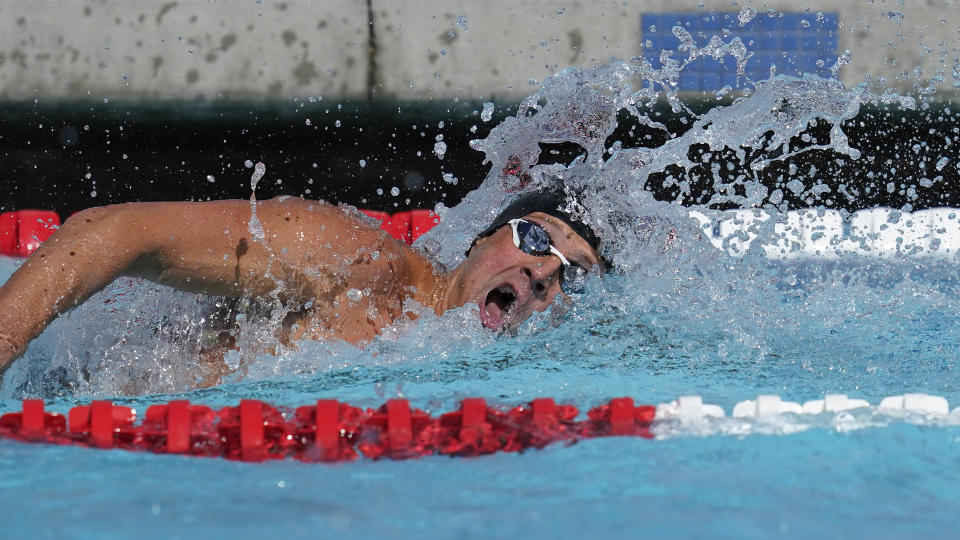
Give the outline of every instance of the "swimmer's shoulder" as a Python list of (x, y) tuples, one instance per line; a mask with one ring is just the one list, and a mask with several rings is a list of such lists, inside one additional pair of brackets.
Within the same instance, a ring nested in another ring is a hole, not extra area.
[(400, 279), (409, 278), (434, 267), (425, 256), (404, 242), (393, 237), (380, 228), (378, 221), (366, 215), (356, 208), (345, 204), (334, 205), (327, 202), (296, 197), (278, 197), (265, 202), (261, 205), (268, 231), (273, 224), (273, 229), (297, 247), (305, 259), (314, 259), (318, 253), (338, 253), (347, 258), (357, 258), (365, 261), (371, 271), (382, 270)]
[(393, 238), (379, 227), (378, 221), (366, 215), (355, 207), (343, 203), (335, 205), (322, 200), (312, 200), (288, 196), (281, 196), (262, 202), (259, 206), (260, 219), (278, 229), (289, 229), (303, 235), (302, 240), (308, 240), (308, 233), (324, 242), (332, 241), (349, 244), (368, 245), (387, 239), (394, 240), (388, 244), (407, 245)]

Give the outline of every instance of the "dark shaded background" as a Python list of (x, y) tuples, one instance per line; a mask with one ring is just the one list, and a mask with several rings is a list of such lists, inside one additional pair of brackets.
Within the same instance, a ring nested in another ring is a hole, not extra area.
[[(276, 103), (55, 103), (0, 103), (0, 211), (30, 208), (54, 209), (64, 217), (85, 207), (129, 201), (246, 198), (250, 195), (248, 160), (265, 162), (268, 171), (256, 190), (260, 200), (285, 193), (391, 212), (415, 208), (432, 208), (438, 201), (452, 207), (483, 179), (488, 169), (482, 162), (482, 154), (469, 148), (469, 140), (484, 137), (504, 116), (515, 113), (515, 106), (499, 104), (491, 122), (480, 121), (481, 103), (406, 103), (381, 101)], [(957, 150), (960, 134), (956, 115), (946, 103), (932, 103), (915, 112), (882, 106), (866, 108), (843, 128), (864, 156), (855, 161), (829, 151), (814, 151), (773, 164), (757, 174), (743, 167), (732, 151), (715, 153), (688, 174), (677, 168), (653, 175), (648, 185), (658, 198), (689, 204), (704, 204), (717, 191), (743, 192), (737, 177), (752, 177), (784, 194), (780, 209), (816, 206), (853, 210), (877, 206), (911, 209), (960, 205)], [(639, 126), (624, 114), (619, 129), (607, 142), (621, 141), (626, 146), (654, 146), (665, 142), (665, 134)], [(573, 144), (544, 147), (540, 162), (568, 162), (581, 151)], [(830, 126), (822, 122), (807, 131), (809, 141), (794, 140), (795, 145), (828, 143)], [(691, 119), (658, 109), (662, 121), (676, 133), (689, 128)], [(443, 160), (432, 151), (439, 135), (448, 147)], [(698, 113), (718, 104), (712, 99), (691, 106)], [(716, 185), (711, 170), (717, 164), (726, 185)], [(798, 178), (806, 187), (794, 193), (787, 185)], [(690, 156), (701, 162), (705, 148), (692, 148)], [(683, 193), (676, 182), (689, 180), (689, 193)], [(445, 172), (458, 179), (455, 184), (442, 179)], [(947, 164), (936, 170), (941, 157), (950, 158)], [(762, 155), (750, 150), (748, 162)], [(822, 186), (808, 190), (818, 179)], [(714, 208), (734, 207), (727, 202)], [(778, 150), (764, 157), (777, 158)]]

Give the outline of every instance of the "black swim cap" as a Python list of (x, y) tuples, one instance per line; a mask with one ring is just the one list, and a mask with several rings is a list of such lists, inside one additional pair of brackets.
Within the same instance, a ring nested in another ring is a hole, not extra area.
[(582, 221), (564, 210), (567, 206), (567, 196), (564, 192), (553, 189), (543, 189), (523, 194), (506, 207), (493, 221), (489, 226), (480, 233), (471, 245), (466, 254), (468, 254), (477, 241), (494, 233), (513, 219), (520, 218), (535, 212), (540, 212), (561, 219), (589, 244), (602, 259), (599, 239), (592, 229)]

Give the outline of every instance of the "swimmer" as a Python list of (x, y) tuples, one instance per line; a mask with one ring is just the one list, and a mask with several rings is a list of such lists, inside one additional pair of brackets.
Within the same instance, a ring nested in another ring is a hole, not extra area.
[(565, 201), (563, 194), (547, 190), (530, 192), (514, 200), (473, 242), (464, 261), (449, 272), (399, 240), (395, 240), (353, 208), (285, 196), (257, 203), (256, 214), (264, 233), (262, 240), (250, 233), (251, 207), (249, 201), (132, 203), (87, 209), (74, 215), (12, 274), (0, 290), (0, 376), (54, 318), (76, 306), (120, 276), (140, 277), (185, 291), (236, 298), (275, 299), (291, 310), (283, 320), (280, 341), (287, 343), (301, 339), (341, 339), (361, 346), (404, 314), (404, 304), (409, 298), (439, 314), (470, 303), (479, 306), (479, 324), (493, 331), (511, 331), (532, 314), (546, 309), (559, 295), (576, 293), (587, 273), (604, 269), (597, 238), (590, 228), (560, 209)]

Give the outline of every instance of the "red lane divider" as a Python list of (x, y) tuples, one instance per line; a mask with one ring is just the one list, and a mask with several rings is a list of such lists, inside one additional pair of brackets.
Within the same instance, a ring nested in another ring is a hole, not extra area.
[(433, 227), (439, 223), (439, 217), (430, 210), (414, 210), (390, 214), (385, 212), (360, 209), (364, 214), (379, 221), (382, 229), (395, 238), (410, 244)]
[(60, 218), (56, 212), (40, 210), (20, 210), (16, 211), (0, 213), (0, 255), (19, 257), (27, 257), (38, 248), (40, 244), (52, 235), (60, 225)]
[(9, 413), (0, 417), (0, 435), (4, 434), (4, 430), (17, 429), (20, 437), (24, 440), (35, 440), (42, 441), (51, 436), (57, 436), (66, 432), (66, 419), (60, 415), (44, 412), (44, 405), (42, 400), (36, 399), (28, 399), (23, 401), (23, 413)]
[(275, 407), (257, 400), (243, 399), (239, 406), (222, 408), (218, 411), (183, 400), (148, 407), (142, 423), (137, 426), (135, 410), (103, 400), (72, 408), (66, 417), (45, 411), (42, 400), (23, 400), (23, 411), (0, 415), (0, 438), (31, 442), (216, 457), (247, 461), (293, 458), (309, 462), (334, 462), (355, 460), (361, 455), (371, 459), (409, 459), (428, 455), (473, 456), (540, 448), (555, 442), (570, 444), (582, 439), (609, 436), (636, 436), (651, 438), (650, 428), (656, 411), (653, 406), (635, 406), (631, 398), (618, 398), (588, 411), (586, 420), (578, 420), (578, 409), (544, 397), (506, 411), (489, 407), (482, 398), (463, 399), (459, 410), (432, 417), (425, 411), (411, 408), (405, 399), (393, 399), (376, 409), (362, 409), (328, 399), (318, 400), (315, 404), (294, 409)]
[(80, 406), (72, 408), (69, 412), (69, 431), (77, 436), (78, 441), (87, 436), (94, 446), (108, 448), (114, 446), (118, 442), (131, 445), (134, 434), (130, 430), (136, 419), (136, 414), (133, 409), (121, 406), (115, 406), (109, 401), (99, 400), (93, 402), (88, 406)]
[(435, 213), (429, 210), (416, 209), (410, 211), (410, 241), (411, 243), (438, 224), (440, 219)]

